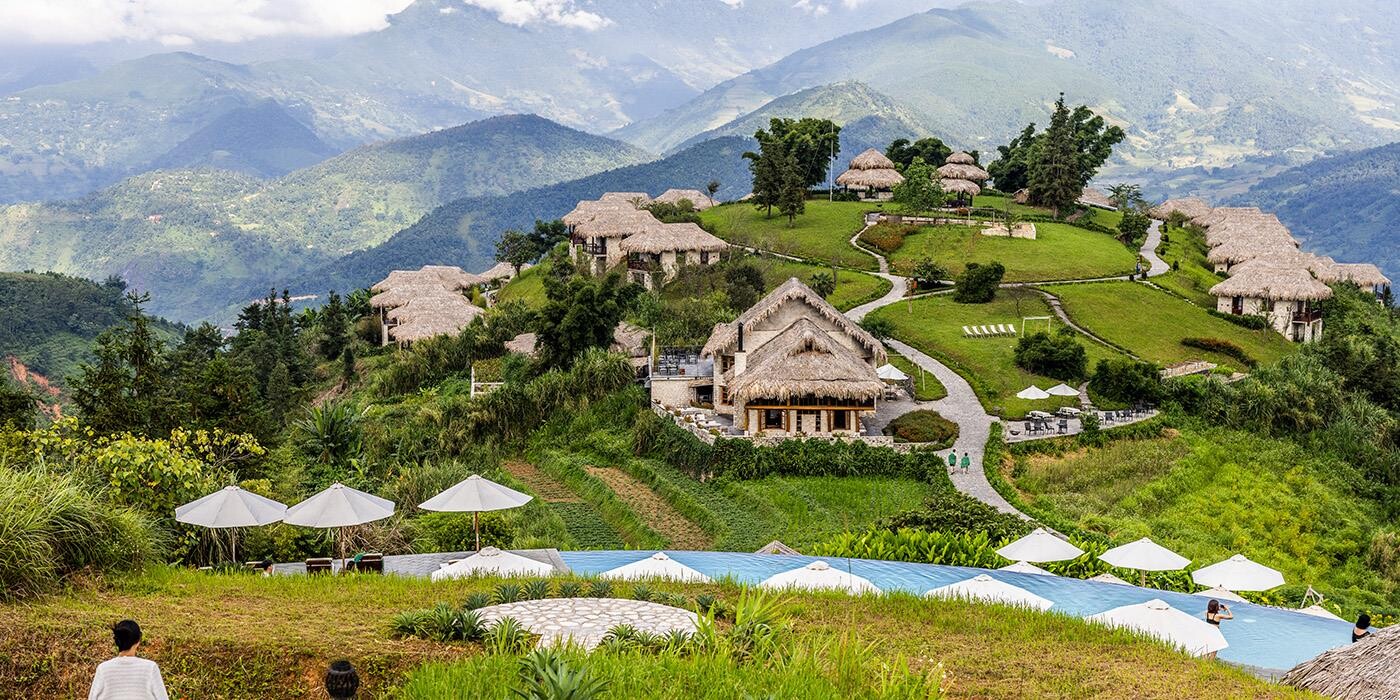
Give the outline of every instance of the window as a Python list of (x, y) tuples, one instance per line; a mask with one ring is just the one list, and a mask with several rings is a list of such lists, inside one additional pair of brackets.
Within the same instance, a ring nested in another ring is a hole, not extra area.
[(848, 430), (848, 411), (840, 410), (831, 412), (831, 430)]
[(699, 260), (700, 264), (705, 265), (709, 264), (710, 260), (710, 253), (707, 251), (701, 251), (700, 253)]
[(764, 409), (762, 425), (763, 429), (784, 429), (784, 419), (785, 411), (781, 409)]

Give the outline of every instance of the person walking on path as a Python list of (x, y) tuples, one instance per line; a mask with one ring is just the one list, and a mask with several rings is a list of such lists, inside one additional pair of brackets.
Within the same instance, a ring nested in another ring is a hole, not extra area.
[(970, 452), (965, 452), (961, 459), (961, 469), (964, 474), (970, 473), (969, 472), (971, 464)]
[(89, 694), (89, 700), (169, 700), (158, 665), (153, 661), (136, 656), (142, 637), (141, 629), (137, 623), (131, 620), (123, 620), (112, 627), (114, 642), (118, 650), (117, 656), (101, 663), (97, 668)]
[(951, 475), (955, 471), (957, 464), (957, 456), (956, 449), (952, 449), (949, 454), (947, 460), (949, 472)]

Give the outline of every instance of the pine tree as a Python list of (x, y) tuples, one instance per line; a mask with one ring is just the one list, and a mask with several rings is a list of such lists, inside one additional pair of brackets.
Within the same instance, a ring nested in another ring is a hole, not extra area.
[(757, 153), (748, 151), (743, 156), (750, 160), (750, 169), (753, 175), (752, 188), (752, 202), (757, 208), (765, 210), (765, 216), (770, 217), (774, 206), (778, 205), (783, 184), (782, 162), (783, 144), (770, 138), (766, 140), (760, 140), (760, 149)]
[(347, 345), (344, 350), (341, 356), (342, 370), (342, 381), (347, 385), (355, 378), (355, 365), (356, 359), (352, 347)]
[(779, 171), (781, 184), (779, 192), (777, 205), (781, 214), (788, 218), (789, 226), (793, 225), (796, 215), (804, 213), (807, 190), (802, 171), (796, 159), (791, 153), (787, 153), (781, 158)]
[(323, 358), (327, 360), (338, 359), (347, 347), (350, 339), (349, 334), (349, 320), (344, 306), (339, 295), (333, 290), (329, 292), (327, 304), (321, 310), (318, 324), (321, 335), (319, 347)]
[(1050, 207), (1058, 218), (1062, 210), (1072, 207), (1082, 193), (1082, 185), (1080, 181), (1079, 157), (1069, 109), (1065, 105), (1063, 93), (1060, 94), (1048, 129), (1038, 140), (1030, 175), (1029, 200), (1032, 205)]

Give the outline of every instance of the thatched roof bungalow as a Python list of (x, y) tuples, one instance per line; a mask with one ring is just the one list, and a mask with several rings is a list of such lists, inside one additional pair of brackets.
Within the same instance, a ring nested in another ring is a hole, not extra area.
[(441, 284), (423, 283), (422, 284), (404, 285), (396, 286), (388, 291), (375, 294), (370, 300), (370, 307), (377, 309), (388, 309), (404, 305), (415, 299), (434, 296), (443, 297), (462, 297), (458, 291), (445, 288)]
[(981, 194), (981, 189), (978, 184), (969, 180), (961, 179), (941, 179), (940, 182), (941, 189), (946, 193), (951, 193), (973, 197)]
[(1339, 700), (1390, 700), (1400, 697), (1400, 624), (1386, 628), (1374, 630), (1369, 636), (1357, 642), (1329, 650), (1291, 669), (1282, 679), (1282, 683)]
[(957, 179), (978, 182), (984, 182), (991, 177), (985, 170), (975, 165), (949, 162), (937, 168), (938, 175), (942, 178), (949, 179)]
[(725, 250), (728, 246), (725, 241), (709, 233), (695, 223), (686, 222), (682, 223), (659, 224), (640, 233), (625, 238), (619, 245), (624, 252), (631, 253), (660, 254), (670, 252), (717, 252)]
[(600, 196), (599, 201), (608, 202), (624, 202), (632, 204), (637, 208), (643, 207), (647, 205), (652, 201), (648, 194), (644, 192), (607, 192)]
[(871, 366), (842, 343), (836, 341), (810, 319), (802, 317), (751, 354), (747, 370), (732, 379), (729, 385), (730, 397), (737, 403), (747, 404), (762, 400), (774, 400), (785, 403), (811, 396), (872, 403), (883, 393), (885, 386)]
[(1084, 187), (1077, 202), (1082, 204), (1108, 210), (1117, 210), (1117, 205), (1106, 193), (1093, 188)]
[(969, 202), (982, 191), (980, 185), (991, 177), (985, 170), (975, 165), (973, 157), (963, 152), (957, 152), (950, 155), (944, 164), (937, 168), (941, 188), (944, 192), (956, 194), (958, 203)]
[(852, 159), (848, 170), (836, 178), (836, 184), (851, 190), (865, 192), (872, 196), (881, 196), (885, 198), (892, 189), (904, 181), (903, 176), (896, 170), (893, 161), (872, 147)]
[(1277, 301), (1318, 301), (1331, 298), (1332, 290), (1325, 284), (1315, 279), (1307, 269), (1260, 266), (1241, 272), (1213, 286), (1209, 292), (1214, 297), (1239, 297)]
[(370, 289), (375, 292), (386, 292), (398, 287), (439, 285), (452, 291), (466, 289), (484, 283), (486, 279), (466, 272), (457, 266), (425, 265), (417, 270), (393, 270), (382, 280), (374, 284)]
[(426, 318), (455, 319), (464, 321), (464, 324), (485, 313), (484, 309), (471, 304), (466, 298), (458, 295), (448, 296), (423, 296), (415, 298), (402, 305), (391, 309), (385, 314), (388, 320), (397, 323), (407, 323)]
[(695, 210), (702, 211), (715, 205), (714, 200), (705, 192), (695, 189), (683, 189), (673, 188), (667, 190), (651, 201), (677, 205), (682, 201), (689, 201)]
[(1169, 199), (1150, 209), (1150, 213), (1153, 218), (1164, 220), (1170, 217), (1172, 213), (1179, 212), (1188, 219), (1195, 220), (1210, 214), (1213, 210), (1204, 200), (1193, 197)]
[(884, 363), (887, 354), (882, 343), (795, 277), (783, 283), (731, 322), (717, 324), (701, 352), (702, 358), (737, 352), (743, 328), (749, 328), (751, 348), (758, 346), (753, 343), (753, 327), (778, 314), (790, 305), (802, 306), (805, 315), (813, 315), (824, 320), (836, 329), (850, 337), (854, 343), (865, 350), (876, 359), (875, 365)]
[(945, 159), (945, 163), (951, 164), (976, 165), (976, 158), (965, 152), (959, 151), (951, 154)]
[(1216, 267), (1216, 272), (1225, 272), (1234, 264), (1261, 257), (1297, 252), (1297, 247), (1291, 239), (1268, 234), (1254, 236), (1244, 235), (1234, 238), (1211, 249), (1206, 256), (1207, 261)]
[(1318, 279), (1326, 283), (1349, 283), (1365, 289), (1377, 289), (1391, 286), (1391, 280), (1375, 265), (1368, 263), (1333, 263), (1329, 268), (1322, 272), (1318, 273)]

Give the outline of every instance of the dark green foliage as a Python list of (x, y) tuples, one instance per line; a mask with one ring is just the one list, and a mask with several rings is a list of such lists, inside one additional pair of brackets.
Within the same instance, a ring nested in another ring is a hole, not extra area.
[(752, 178), (750, 202), (756, 207), (765, 211), (765, 215), (771, 217), (773, 207), (779, 204), (784, 182), (783, 166), (786, 153), (782, 144), (770, 139), (766, 141), (760, 141), (760, 150), (756, 152), (745, 152), (744, 156), (749, 162)]
[(541, 647), (520, 659), (518, 673), (519, 687), (515, 689), (515, 695), (523, 700), (590, 700), (603, 696), (609, 688), (609, 683), (600, 677), (590, 676), (582, 665), (576, 666), (565, 660), (558, 650), (548, 647)]
[(581, 597), (582, 587), (581, 583), (577, 581), (563, 581), (559, 583), (557, 591), (557, 597), (562, 598), (572, 598)]
[(787, 218), (790, 226), (795, 220), (796, 216), (805, 212), (805, 202), (808, 186), (802, 181), (802, 172), (800, 164), (792, 152), (787, 152), (782, 157), (779, 164), (780, 183), (776, 205), (780, 213)]
[(929, 257), (925, 256), (915, 265), (912, 271), (912, 277), (916, 284), (916, 289), (931, 289), (939, 286), (942, 281), (948, 279), (948, 270)]
[(958, 303), (985, 303), (993, 301), (1006, 269), (998, 262), (984, 264), (970, 262), (966, 264), (964, 272), (957, 278), (953, 298)]
[[(426, 552), (446, 552), (473, 551), (476, 547), (476, 529), (471, 513), (432, 512), (422, 514), (412, 519), (412, 540), (415, 551)], [(509, 547), (513, 534), (498, 514), (482, 513), (479, 520), (481, 546)]]
[[(1233, 314), (1221, 312), (1215, 309), (1208, 309), (1208, 313), (1211, 315), (1234, 324), (1251, 330), (1262, 331), (1271, 329), (1272, 325), (1268, 318), (1262, 315), (1244, 314)], [(1174, 261), (1175, 266), (1179, 261)]]
[(509, 263), (518, 275), (523, 265), (533, 262), (542, 254), (543, 250), (537, 247), (531, 236), (517, 230), (506, 230), (497, 242), (495, 248), (495, 261)]
[(475, 642), (483, 639), (485, 629), (480, 617), (473, 608), (455, 609), (444, 603), (431, 608), (397, 613), (390, 622), (390, 633), (397, 638), (417, 638), (440, 642)]
[(1037, 136), (1033, 122), (1007, 145), (998, 147), (999, 158), (987, 168), (999, 191), (1012, 193), (1027, 187), (1031, 204), (1053, 208), (1058, 216), (1075, 204), (1083, 189), (1111, 154), (1113, 147), (1127, 136), (1120, 127), (1107, 125), (1103, 118), (1082, 104), (1071, 111), (1067, 108), (1062, 93), (1056, 104), (1049, 128)]
[(1243, 348), (1236, 343), (1225, 339), (1210, 337), (1188, 337), (1180, 339), (1180, 343), (1184, 346), (1221, 354), (1239, 361), (1245, 367), (1254, 367), (1257, 363)]
[(550, 581), (543, 579), (535, 579), (525, 583), (522, 588), (522, 593), (525, 599), (530, 600), (536, 600), (548, 598), (550, 594)]
[(308, 408), (305, 415), (292, 425), (299, 437), (298, 444), (306, 455), (317, 463), (335, 469), (343, 468), (360, 453), (361, 437), (360, 424), (363, 416), (347, 403), (328, 403)]
[(985, 533), (993, 541), (1016, 538), (1028, 533), (1032, 529), (1030, 523), (1015, 515), (1004, 513), (989, 505), (951, 489), (938, 490), (927, 500), (923, 509), (904, 512), (882, 520), (876, 527), (892, 531), (908, 528), (936, 531), (955, 535)]
[(1130, 245), (1139, 245), (1146, 237), (1151, 221), (1147, 215), (1139, 212), (1130, 210), (1124, 212), (1117, 228), (1119, 239)]
[(882, 317), (874, 317), (868, 316), (859, 323), (861, 327), (875, 337), (882, 340), (891, 336), (894, 331), (894, 325), (889, 319)]
[(686, 198), (674, 203), (668, 202), (653, 202), (645, 208), (656, 218), (664, 223), (694, 223), (698, 225), (702, 224), (701, 218), (695, 204)]
[(1076, 135), (1070, 122), (1070, 114), (1062, 94), (1056, 104), (1049, 127), (1037, 140), (1029, 178), (1029, 202), (1034, 205), (1048, 207), (1058, 216), (1064, 211), (1072, 207), (1080, 196), (1083, 185), (1080, 181), (1079, 164), (1076, 148)]
[(73, 399), (86, 423), (99, 433), (130, 432), (146, 436), (160, 436), (176, 425), (180, 416), (173, 414), (168, 386), (169, 371), (164, 342), (156, 335), (149, 320), (141, 311), (141, 305), (147, 301), (147, 296), (127, 295), (131, 310), (126, 325), (109, 329), (98, 336), (95, 351), (96, 363), (80, 365), (79, 374), (70, 380), (73, 390)]
[(893, 188), (893, 200), (900, 205), (902, 211), (913, 213), (930, 212), (943, 206), (947, 198), (941, 186), (936, 168), (921, 158), (916, 157), (904, 171), (904, 181)]
[(536, 219), (528, 237), (538, 255), (542, 255), (546, 252), (551, 250), (558, 244), (568, 240), (567, 226), (560, 220), (544, 220)]
[(653, 593), (649, 587), (644, 584), (637, 584), (633, 587), (631, 595), (632, 599), (642, 601), (652, 601)]
[(475, 610), (492, 605), (492, 595), (484, 591), (474, 591), (467, 596), (463, 604), (463, 608), (467, 610)]
[(917, 410), (900, 415), (884, 427), (884, 434), (894, 436), (898, 442), (929, 443), (932, 449), (944, 449), (952, 445), (959, 432), (958, 426), (933, 410)]
[(338, 294), (333, 290), (329, 292), (326, 305), (316, 314), (317, 326), (320, 332), (319, 350), (323, 359), (332, 360), (340, 358), (349, 347), (349, 329), (350, 317)]
[(999, 158), (988, 165), (987, 169), (998, 190), (1008, 193), (1014, 193), (1029, 186), (1030, 171), (1036, 138), (1035, 124), (1031, 123), (1006, 145), (997, 147)]
[(504, 617), (494, 623), (482, 636), (482, 641), (488, 651), (498, 654), (518, 654), (529, 648), (533, 640), (532, 636), (514, 617)]
[(725, 270), (726, 292), (732, 309), (745, 310), (756, 304), (765, 287), (761, 271), (752, 262), (738, 262), (729, 265)]
[(756, 132), (754, 137), (761, 145), (775, 141), (782, 144), (783, 151), (794, 159), (797, 170), (796, 179), (797, 185), (803, 190), (825, 182), (831, 161), (840, 150), (840, 128), (828, 119), (805, 118), (799, 119), (775, 118), (770, 120), (768, 129)]
[(860, 241), (876, 248), (885, 253), (892, 253), (902, 246), (906, 237), (916, 232), (918, 227), (887, 222), (881, 222), (863, 231), (859, 239)]
[(823, 298), (827, 297), (835, 291), (836, 283), (834, 272), (828, 271), (814, 272), (811, 278), (809, 284), (813, 291)]
[(1097, 364), (1090, 382), (1090, 388), (1096, 395), (1115, 402), (1130, 405), (1141, 403), (1156, 403), (1162, 398), (1162, 387), (1159, 368), (1154, 364), (1134, 360), (1130, 358), (1112, 358), (1100, 360)]
[(887, 148), (885, 154), (896, 166), (901, 172), (917, 159), (935, 166), (943, 164), (951, 154), (953, 150), (936, 137), (925, 137), (912, 142), (904, 138), (895, 139)]
[(588, 590), (587, 597), (598, 598), (604, 598), (611, 597), (613, 590), (611, 582), (603, 579), (597, 579), (590, 582)]
[(11, 381), (7, 367), (0, 367), (0, 427), (8, 426), (19, 429), (29, 429), (34, 426), (38, 411), (37, 402), (34, 396), (23, 387)]
[(1015, 364), (1029, 372), (1069, 382), (1081, 380), (1088, 376), (1087, 353), (1072, 332), (1049, 333), (1043, 331), (1025, 335), (1018, 340), (1015, 350)]
[(546, 367), (564, 368), (575, 358), (589, 348), (606, 348), (611, 344), (615, 328), (629, 306), (642, 289), (638, 286), (627, 282), (620, 274), (614, 272), (600, 278), (575, 277), (565, 281), (546, 280), (545, 288), (548, 300), (539, 313), (538, 329), (541, 358)]
[(524, 599), (524, 592), (520, 584), (514, 583), (502, 583), (497, 586), (492, 596), (493, 604), (497, 605), (517, 602)]

